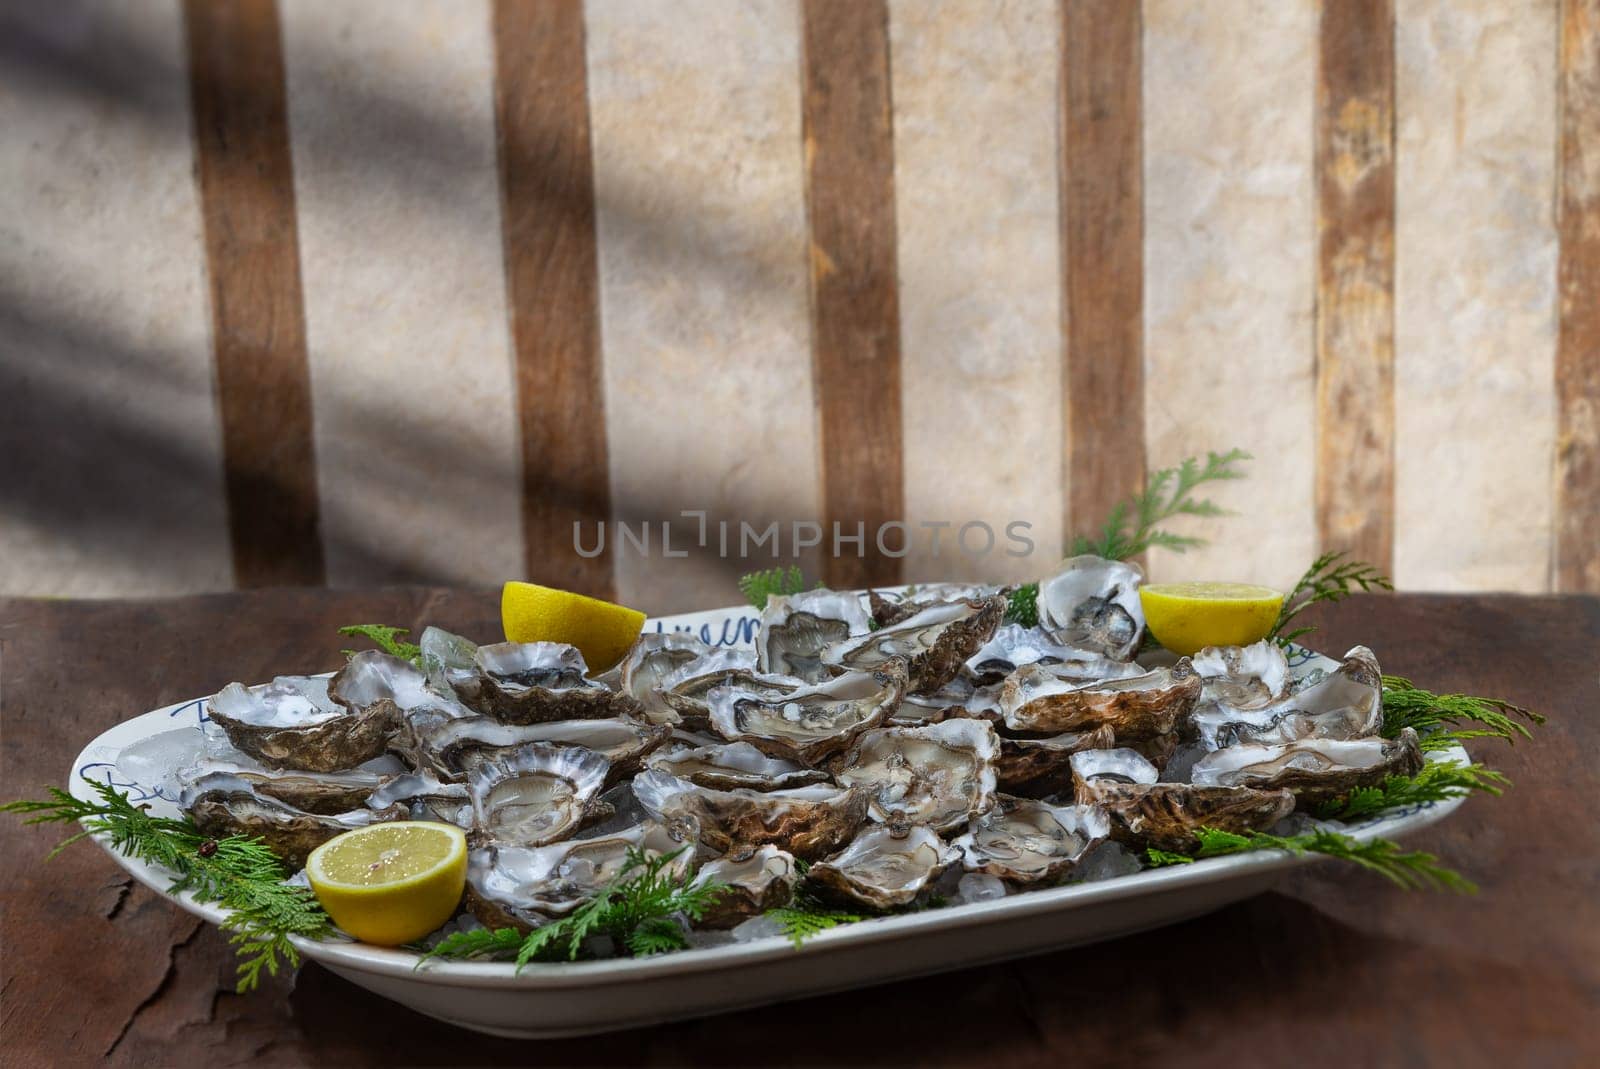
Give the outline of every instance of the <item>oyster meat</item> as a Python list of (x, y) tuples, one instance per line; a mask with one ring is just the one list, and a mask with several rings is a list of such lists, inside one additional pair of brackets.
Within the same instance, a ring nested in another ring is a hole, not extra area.
[(1092, 848), (1108, 836), (1111, 824), (1103, 812), (1086, 805), (1053, 805), (1042, 801), (1001, 795), (995, 807), (974, 821), (968, 833), (955, 840), (966, 870), (998, 877), (1014, 887), (1057, 882), (1071, 871)]
[(818, 683), (834, 674), (820, 659), (824, 649), (868, 632), (869, 619), (858, 595), (821, 589), (793, 595), (770, 597), (761, 615), (760, 629), (755, 640), (759, 668), (762, 672), (796, 677), (810, 683)]
[(961, 856), (927, 826), (877, 825), (858, 834), (842, 852), (811, 866), (806, 878), (822, 897), (845, 902), (857, 902), (879, 910), (908, 905)]
[[(392, 703), (350, 707), (331, 689), (329, 680), (309, 677), (280, 677), (271, 684), (253, 689), (234, 682), (228, 685), (208, 702), (208, 714), (236, 749), (272, 769), (291, 769), (324, 773), (347, 770), (382, 755), (396, 723), (396, 711)], [(348, 665), (333, 681), (336, 685), (351, 669)], [(350, 664), (354, 665), (368, 654), (358, 654)]]
[(1127, 844), (1188, 852), (1196, 847), (1195, 829), (1207, 826), (1234, 832), (1269, 829), (1294, 810), (1294, 797), (1289, 791), (1160, 782), (1157, 768), (1133, 750), (1119, 749), (1081, 751), (1071, 759), (1076, 801), (1101, 808), (1111, 817), (1113, 837)]
[(804, 683), (799, 678), (755, 671), (755, 655), (746, 649), (719, 649), (710, 654), (675, 670), (663, 678), (658, 688), (659, 698), (672, 714), (672, 722), (693, 730), (704, 730), (710, 727), (710, 711), (706, 697), (716, 687), (737, 685), (748, 691), (760, 693), (781, 693)]
[(1114, 734), (1110, 726), (1102, 725), (1084, 732), (1072, 732), (1035, 739), (999, 737), (1000, 750), (996, 760), (997, 790), (1011, 795), (1039, 798), (1071, 791), (1070, 755), (1082, 750), (1110, 748), (1114, 743)]
[(1040, 583), (1037, 602), (1040, 627), (1061, 645), (1088, 650), (1118, 660), (1130, 660), (1139, 647), (1145, 623), (1138, 591), (1144, 575), (1138, 565), (1082, 554), (1065, 560), (1056, 574)]
[(665, 679), (675, 671), (712, 654), (715, 648), (688, 633), (658, 632), (641, 635), (619, 665), (620, 689), (640, 703), (644, 717), (653, 723), (674, 724), (681, 719), (662, 698), (659, 688)]
[(1192, 713), (1192, 725), (1206, 747), (1212, 751), (1238, 742), (1279, 743), (1309, 738), (1354, 739), (1376, 734), (1382, 726), (1381, 671), (1371, 650), (1359, 646), (1348, 651), (1340, 667), (1305, 689), (1275, 700), (1235, 704), (1223, 699), (1203, 704)]
[(1172, 733), (1196, 705), (1203, 685), (1185, 658), (1170, 668), (1160, 668), (1127, 678), (1082, 684), (1063, 679), (1040, 665), (1024, 666), (1011, 675), (1003, 685), (999, 703), (1006, 727), (1012, 731), (1056, 734), (1110, 725), (1119, 740), (1155, 737)]
[(867, 732), (834, 761), (835, 781), (846, 787), (861, 786), (873, 792), (868, 814), (878, 822), (924, 824), (941, 833), (956, 830), (992, 804), (996, 786), (996, 761), (1000, 745), (992, 725), (976, 719), (954, 719), (921, 728), (886, 728)]
[(572, 836), (580, 827), (610, 815), (613, 809), (596, 798), (608, 777), (609, 761), (595, 752), (577, 747), (557, 747), (535, 743), (504, 755), (475, 764), (468, 777), (468, 791), (473, 813), (474, 838), (526, 846), (542, 846)]
[(398, 805), (386, 809), (358, 808), (339, 814), (312, 814), (260, 793), (251, 782), (227, 772), (204, 774), (182, 791), (178, 804), (203, 834), (216, 838), (237, 835), (258, 837), (292, 868), (300, 868), (311, 851), (338, 834), (370, 824), (405, 818), (405, 808)]
[(608, 785), (630, 776), (640, 768), (645, 757), (663, 745), (671, 735), (671, 728), (625, 717), (521, 724), (509, 724), (484, 715), (459, 718), (415, 716), (404, 723), (393, 745), (417, 768), (430, 770), (444, 779), (461, 779), (476, 762), (534, 743), (585, 748), (601, 755), (610, 762)]
[(895, 659), (909, 662), (910, 693), (933, 694), (957, 676), (965, 663), (992, 637), (1001, 623), (1007, 604), (1005, 597), (936, 603), (895, 624), (823, 649), (821, 663), (843, 671), (876, 671)]
[(800, 878), (796, 858), (773, 845), (764, 845), (746, 854), (726, 856), (709, 861), (699, 869), (694, 882), (695, 887), (716, 882), (727, 888), (695, 925), (700, 928), (717, 929), (732, 928), (745, 919), (788, 904)]
[(1238, 743), (1215, 751), (1198, 760), (1191, 770), (1191, 781), (1196, 784), (1291, 790), (1302, 806), (1314, 806), (1362, 787), (1379, 785), (1388, 775), (1412, 777), (1422, 768), (1424, 759), (1415, 730), (1406, 727), (1395, 740), (1374, 736), (1355, 739), (1310, 738), (1279, 744)]
[(777, 694), (748, 690), (743, 683), (715, 688), (707, 696), (713, 729), (731, 741), (746, 741), (770, 755), (794, 760), (811, 767), (847, 747), (857, 735), (880, 725), (897, 707), (906, 687), (905, 663), (894, 661), (873, 672), (850, 672), (820, 684), (799, 686)]
[(647, 767), (687, 780), (700, 786), (721, 790), (749, 789), (761, 791), (777, 790), (811, 785), (828, 781), (827, 773), (784, 759), (770, 757), (749, 743), (737, 742), (716, 744), (653, 754), (645, 762)]
[(1289, 686), (1288, 667), (1283, 650), (1269, 639), (1248, 646), (1205, 647), (1191, 657), (1191, 664), (1203, 682), (1202, 705), (1219, 704), (1237, 710), (1253, 710), (1272, 704), (1283, 697)]
[(835, 850), (853, 835), (866, 819), (871, 792), (863, 788), (846, 788), (824, 785), (769, 791), (741, 789), (725, 791), (702, 787), (664, 772), (649, 770), (634, 777), (633, 791), (646, 810), (673, 829), (694, 829), (701, 843), (717, 855), (772, 844), (803, 860), (815, 860)]

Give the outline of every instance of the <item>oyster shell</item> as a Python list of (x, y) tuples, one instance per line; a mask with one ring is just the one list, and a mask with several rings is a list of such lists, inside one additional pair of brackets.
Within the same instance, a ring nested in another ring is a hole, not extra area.
[(793, 676), (810, 683), (818, 683), (833, 674), (819, 658), (825, 648), (868, 632), (869, 620), (858, 595), (819, 589), (789, 596), (770, 597), (761, 615), (761, 624), (755, 640), (758, 667), (763, 672)]
[(795, 677), (756, 672), (754, 653), (744, 649), (718, 649), (711, 654), (681, 667), (664, 677), (658, 688), (661, 701), (669, 710), (674, 722), (692, 730), (707, 730), (710, 726), (710, 710), (706, 700), (710, 691), (720, 686), (738, 685), (752, 692), (779, 693), (804, 683)]
[[(392, 704), (350, 708), (331, 693), (330, 680), (308, 677), (280, 677), (264, 687), (252, 689), (235, 682), (228, 685), (208, 702), (210, 720), (222, 729), (233, 746), (268, 767), (327, 773), (346, 770), (382, 755), (396, 723), (396, 712)], [(336, 685), (351, 669), (348, 665), (332, 682)], [(361, 653), (350, 664), (369, 656)]]
[(846, 787), (861, 786), (873, 792), (868, 814), (878, 822), (924, 824), (941, 833), (955, 830), (992, 804), (996, 786), (995, 764), (1000, 744), (991, 724), (973, 719), (954, 719), (921, 728), (889, 728), (864, 732), (849, 749), (834, 760), (835, 781)]
[(340, 833), (374, 823), (405, 818), (404, 808), (398, 805), (385, 809), (357, 808), (340, 814), (319, 814), (307, 812), (260, 793), (252, 783), (231, 773), (219, 772), (201, 776), (181, 792), (179, 805), (202, 833), (217, 839), (235, 834), (258, 837), (291, 868), (302, 867), (309, 852)]
[(632, 775), (641, 767), (645, 757), (663, 745), (671, 735), (671, 728), (628, 718), (572, 720), (529, 724), (509, 724), (490, 717), (443, 718), (415, 716), (404, 723), (393, 745), (417, 768), (430, 770), (444, 779), (461, 779), (477, 761), (534, 743), (585, 748), (600, 754), (611, 763), (608, 785)]
[(1138, 565), (1086, 555), (1067, 558), (1055, 575), (1041, 582), (1037, 600), (1040, 627), (1060, 644), (1093, 651), (1117, 660), (1130, 660), (1140, 644), (1144, 622), (1138, 590), (1144, 575)]
[(1236, 704), (1220, 699), (1197, 708), (1190, 719), (1204, 746), (1214, 750), (1239, 742), (1278, 743), (1314, 737), (1338, 739), (1354, 739), (1376, 734), (1382, 725), (1381, 672), (1375, 657), (1368, 648), (1359, 646), (1349, 650), (1339, 668), (1325, 675), (1319, 682), (1303, 690), (1275, 700)]
[(1055, 676), (1079, 682), (1087, 682), (1128, 677), (1142, 673), (1143, 669), (1130, 662), (1112, 659), (1099, 652), (1058, 644), (1040, 628), (1026, 628), (1013, 623), (1002, 625), (995, 633), (965, 664), (966, 673), (979, 685), (1000, 683), (1018, 668), (1030, 664), (1047, 665)]
[(1248, 646), (1205, 647), (1191, 657), (1191, 664), (1203, 681), (1202, 704), (1221, 704), (1237, 710), (1257, 709), (1272, 704), (1284, 696), (1289, 686), (1288, 667), (1283, 650), (1269, 639)]
[(894, 625), (935, 604), (966, 599), (986, 599), (1005, 592), (1005, 588), (990, 584), (944, 583), (917, 584), (903, 592), (869, 590), (868, 595), (869, 611), (874, 623), (880, 628)]
[(369, 808), (386, 809), (398, 803), (405, 807), (410, 819), (441, 821), (469, 830), (472, 826), (472, 807), (466, 783), (442, 781), (429, 772), (421, 771), (395, 777), (371, 794), (365, 801)]
[(811, 866), (806, 877), (823, 898), (863, 904), (879, 911), (907, 905), (961, 856), (958, 850), (946, 844), (935, 832), (926, 826), (877, 825), (859, 833), (842, 852)]
[(1007, 729), (1021, 732), (1057, 733), (1082, 730), (1104, 724), (1112, 727), (1118, 739), (1147, 738), (1173, 733), (1178, 723), (1190, 713), (1200, 697), (1202, 683), (1184, 658), (1171, 668), (1161, 668), (1122, 679), (1077, 685), (1036, 664), (1019, 668), (1003, 685), (999, 704)]
[(796, 860), (792, 855), (772, 845), (764, 845), (742, 856), (731, 855), (706, 862), (695, 875), (694, 886), (720, 882), (727, 888), (695, 925), (700, 928), (717, 929), (732, 928), (745, 919), (788, 904), (800, 878)]
[(718, 855), (773, 844), (804, 860), (814, 860), (834, 850), (849, 839), (866, 819), (870, 790), (822, 785), (762, 792), (744, 789), (725, 791), (702, 787), (666, 773), (652, 770), (637, 775), (632, 783), (635, 795), (649, 813), (672, 828), (697, 828), (699, 840)]
[(1111, 817), (1113, 837), (1126, 843), (1187, 853), (1198, 844), (1193, 831), (1204, 826), (1235, 832), (1268, 829), (1294, 811), (1294, 796), (1285, 790), (1262, 790), (1239, 786), (1200, 785), (1160, 782), (1157, 768), (1133, 750), (1121, 749), (1082, 751), (1071, 758), (1076, 800), (1081, 805), (1100, 806)]
[(575, 719), (596, 719), (643, 715), (643, 708), (629, 695), (617, 692), (587, 678), (587, 667), (581, 653), (572, 646), (537, 641), (533, 643), (504, 643), (478, 647), (475, 657), (475, 675), (472, 681), (454, 684), (466, 705), (510, 724), (526, 724)]
[(283, 769), (271, 769), (240, 753), (237, 760), (205, 756), (191, 766), (177, 771), (176, 781), (180, 788), (214, 773), (232, 774), (250, 784), (258, 793), (310, 813), (335, 815), (362, 807), (371, 795), (404, 771), (404, 766), (392, 757), (385, 755), (352, 769), (326, 773)]
[(854, 672), (840, 675), (820, 684), (799, 686), (777, 694), (751, 692), (742, 684), (714, 688), (707, 696), (713, 729), (731, 741), (746, 741), (772, 756), (791, 759), (812, 767), (848, 746), (856, 736), (881, 724), (897, 707), (906, 685), (905, 664), (896, 660), (871, 673)]
[(610, 762), (591, 750), (534, 743), (502, 756), (477, 763), (468, 775), (468, 790), (473, 812), (473, 832), (478, 841), (491, 840), (523, 846), (541, 846), (569, 837), (586, 824), (610, 816), (612, 809), (596, 798), (606, 780)]
[(1194, 764), (1190, 775), (1194, 784), (1254, 787), (1264, 789), (1289, 788), (1302, 806), (1313, 806), (1340, 796), (1356, 788), (1377, 785), (1390, 775), (1413, 777), (1421, 769), (1424, 760), (1415, 731), (1406, 727), (1395, 740), (1376, 736), (1354, 739), (1308, 738), (1281, 744), (1240, 743), (1211, 752)]
[(1061, 734), (1037, 739), (1018, 739), (999, 737), (1000, 749), (996, 762), (997, 789), (1009, 795), (1039, 798), (1068, 791), (1071, 787), (1070, 755), (1086, 749), (1105, 749), (1114, 745), (1114, 733), (1109, 726), (1103, 725), (1087, 731)]
[(993, 637), (1003, 618), (1007, 603), (1005, 597), (936, 603), (895, 624), (826, 648), (821, 655), (822, 663), (842, 671), (876, 671), (893, 660), (907, 660), (911, 694), (933, 694), (957, 676), (965, 662)]
[(646, 767), (687, 780), (700, 786), (721, 790), (748, 789), (764, 791), (806, 786), (828, 781), (826, 772), (807, 768), (794, 761), (770, 757), (747, 742), (717, 744), (650, 755), (645, 761)]
[(690, 634), (677, 632), (660, 632), (641, 635), (619, 665), (620, 689), (640, 703), (646, 719), (653, 723), (672, 724), (679, 722), (680, 717), (663, 699), (658, 689), (666, 678), (677, 670), (712, 654), (715, 648)]
[(1110, 834), (1110, 822), (1103, 812), (1086, 805), (1053, 805), (1037, 800), (1001, 795), (993, 809), (973, 821), (970, 831), (953, 842), (961, 852), (965, 870), (998, 877), (1014, 887), (1056, 882), (1069, 873), (1088, 852)]
[(679, 852), (663, 871), (679, 878), (688, 871), (693, 852), (658, 823), (648, 822), (615, 834), (536, 847), (495, 843), (469, 850), (465, 905), (481, 923), (491, 928), (513, 927), (524, 933), (574, 911), (621, 875), (629, 850), (638, 850), (648, 858)]

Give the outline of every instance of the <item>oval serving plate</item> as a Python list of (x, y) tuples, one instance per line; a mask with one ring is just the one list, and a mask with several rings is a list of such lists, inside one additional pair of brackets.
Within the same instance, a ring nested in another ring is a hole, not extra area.
[[(365, 988), (430, 1016), (478, 1031), (510, 1037), (551, 1038), (629, 1028), (882, 983), (1102, 940), (1200, 915), (1269, 888), (1286, 870), (1318, 859), (1261, 850), (1088, 883), (1012, 895), (1001, 899), (872, 919), (822, 932), (797, 948), (781, 936), (644, 958), (528, 965), (519, 975), (506, 963), (435, 961), (419, 967), (416, 953), (342, 941), (294, 941), (303, 956)], [(148, 712), (109, 729), (84, 748), (72, 766), (68, 790), (77, 798), (93, 797), (85, 777), (110, 783), (159, 815), (178, 815), (175, 803), (155, 784), (164, 770), (118, 763), (127, 748), (164, 732), (201, 730), (207, 697)], [(760, 625), (747, 606), (651, 619), (645, 629), (688, 631), (715, 645), (748, 645)], [(1458, 799), (1397, 809), (1348, 829), (1357, 838), (1404, 836), (1443, 819), (1462, 803)], [(100, 844), (138, 881), (163, 894), (173, 880), (170, 871), (121, 855), (99, 835)], [(215, 924), (223, 923), (228, 912), (184, 893), (170, 896), (183, 908)], [(1321, 654), (1298, 650), (1289, 660), (1296, 676), (1337, 666)], [(1427, 755), (1432, 759), (1467, 759), (1460, 747)]]

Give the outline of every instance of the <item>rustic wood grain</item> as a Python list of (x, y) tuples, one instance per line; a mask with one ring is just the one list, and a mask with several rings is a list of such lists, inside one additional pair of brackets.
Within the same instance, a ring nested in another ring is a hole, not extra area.
[(528, 576), (536, 581), (607, 599), (615, 596), (610, 555), (583, 558), (575, 550), (574, 524), (583, 524), (592, 545), (594, 525), (611, 518), (599, 316), (594, 190), (587, 94), (584, 15), (581, 0), (554, 0), (538, 3), (496, 0), (493, 10), (496, 109), (506, 273), (521, 436), (522, 512)]
[(1116, 503), (1141, 490), (1145, 477), (1143, 330), (1142, 5), (1134, 0), (1065, 0), (1062, 6), (1061, 61), (1061, 222), (1063, 269), (1064, 403), (1064, 467), (1068, 474), (1066, 531), (1086, 534)]
[(875, 535), (882, 524), (904, 518), (900, 349), (887, 10), (885, 0), (804, 0), (803, 116), (807, 199), (809, 219), (812, 340), (820, 445), (824, 521), (852, 537), (863, 524), (864, 545), (859, 556), (853, 542), (834, 555), (825, 535), (824, 579), (833, 587), (856, 587), (899, 582), (900, 562), (879, 552)]
[[(1593, 1028), (1595, 991), (1600, 991), (1600, 828), (1572, 812), (1600, 792), (1592, 663), (1581, 655), (1600, 643), (1600, 597), (1428, 596), (1356, 597), (1312, 616), (1315, 647), (1334, 652), (1365, 642), (1386, 666), (1435, 689), (1501, 695), (1551, 715), (1532, 742), (1473, 746), (1474, 756), (1504, 770), (1516, 784), (1502, 799), (1479, 798), (1407, 843), (1439, 854), (1482, 887), (1477, 896), (1407, 893), (1332, 863), (1292, 874), (1277, 890), (1192, 921), (1099, 945), (871, 989), (606, 1036), (538, 1043), (495, 1040), (422, 1018), (311, 965), (246, 997), (231, 994), (231, 955), (221, 934), (126, 880), (111, 859), (87, 843), (37, 865), (59, 832), (0, 816), (0, 936), (7, 958), (0, 1006), (0, 1065), (171, 1065), (606, 1065), (905, 1064), (1000, 1067), (1083, 1065), (1600, 1065), (1600, 1033)], [(392, 588), (384, 591), (275, 590), (152, 601), (0, 601), (0, 778), (8, 799), (63, 780), (69, 760), (97, 732), (144, 709), (282, 672), (327, 670), (339, 664), (337, 624), (362, 619), (441, 625), (483, 639), (497, 630), (495, 593)], [(933, 1020), (928, 1007), (947, 1005), (958, 990), (960, 1014)], [(916, 1029), (884, 1029), (883, 1020), (920, 1020)]]
[(1319, 249), (1316, 312), (1317, 425), (1316, 507), (1321, 551), (1344, 550), (1392, 574), (1394, 526), (1394, 311), (1395, 142), (1394, 13), (1392, 0), (1350, 0), (1321, 5), (1315, 134)]
[(312, 413), (281, 38), (275, 0), (237, 0), (227, 3), (187, 0), (184, 5), (198, 178), (204, 229), (234, 578), (239, 587), (322, 584), (325, 576), (312, 424)]
[(1559, 256), (1560, 323), (1556, 363), (1557, 431), (1555, 495), (1554, 588), (1561, 591), (1600, 592), (1600, 0), (1563, 0), (1560, 55)]

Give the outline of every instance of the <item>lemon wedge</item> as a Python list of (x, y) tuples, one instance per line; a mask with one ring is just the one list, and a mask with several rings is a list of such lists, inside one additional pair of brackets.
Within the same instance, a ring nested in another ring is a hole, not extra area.
[(1139, 592), (1147, 629), (1162, 646), (1181, 655), (1191, 655), (1208, 646), (1245, 646), (1265, 638), (1276, 622), (1285, 594), (1267, 587), (1231, 582), (1184, 582), (1141, 586)]
[(504, 632), (508, 641), (520, 643), (545, 641), (569, 644), (580, 650), (591, 673), (599, 673), (615, 665), (639, 636), (646, 618), (644, 613), (622, 606), (577, 594), (524, 582), (510, 581), (503, 586), (501, 610)]
[(455, 914), (464, 890), (467, 864), (466, 838), (462, 830), (448, 824), (420, 821), (398, 821), (371, 825), (341, 834), (316, 848), (307, 859), (306, 874), (316, 897), (335, 924), (361, 942), (392, 947), (419, 939), (449, 921)]

